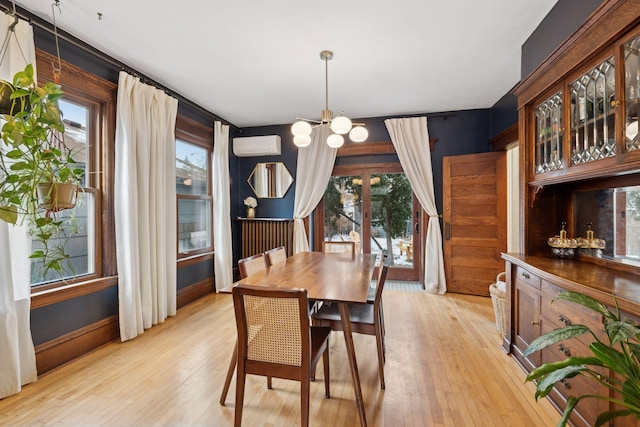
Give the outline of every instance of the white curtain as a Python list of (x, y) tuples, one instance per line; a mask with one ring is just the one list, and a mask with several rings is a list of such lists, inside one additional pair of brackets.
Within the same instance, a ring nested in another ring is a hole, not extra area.
[(212, 165), (214, 232), (214, 241), (215, 255), (214, 262), (216, 289), (217, 291), (232, 284), (233, 280), (232, 238), (231, 231), (230, 198), (229, 155), (229, 126), (220, 124), (217, 120), (214, 125), (214, 144)]
[[(35, 352), (30, 327), (30, 259), (31, 245), (26, 226), (12, 226), (0, 220), (0, 399), (19, 392), (22, 386), (37, 379)], [(11, 36), (4, 59), (0, 65), (0, 79), (11, 81), (15, 73), (24, 69), (28, 63), (33, 64), (35, 74), (35, 50), (32, 27), (25, 21), (20, 20)], [(6, 35), (10, 24), (14, 22), (13, 17), (7, 15), (0, 17), (0, 34)]]
[(390, 135), (403, 169), (408, 178), (413, 190), (421, 205), (429, 216), (429, 220), (425, 251), (425, 288), (428, 292), (442, 294), (446, 293), (446, 285), (442, 247), (442, 236), (435, 201), (430, 148), (426, 117), (417, 117), (415, 118), (387, 119), (385, 124)]
[(178, 101), (152, 86), (141, 83), (139, 79), (120, 71), (118, 87), (115, 152), (115, 195), (114, 199), (117, 261), (119, 281), (119, 316), (121, 339), (125, 341), (134, 338), (155, 324), (163, 322), (166, 317), (176, 313), (177, 288), (176, 283), (176, 260), (177, 240), (176, 217), (175, 138), (175, 125)]
[(322, 198), (331, 175), (335, 161), (337, 149), (329, 147), (326, 142), (327, 137), (332, 133), (328, 124), (324, 124), (313, 129), (311, 137), (311, 144), (298, 150), (294, 212), (294, 222), (293, 253), (309, 252), (309, 242), (304, 225), (304, 218), (310, 214)]

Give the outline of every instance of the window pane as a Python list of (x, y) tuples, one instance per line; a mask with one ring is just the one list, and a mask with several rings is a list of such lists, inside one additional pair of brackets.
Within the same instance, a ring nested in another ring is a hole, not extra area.
[(67, 147), (71, 149), (73, 158), (77, 162), (75, 167), (85, 170), (84, 182), (80, 186), (87, 187), (89, 167), (88, 149), (90, 141), (87, 138), (87, 127), (89, 115), (89, 109), (83, 106), (76, 104), (62, 98), (59, 102), (59, 108), (62, 113), (65, 126), (64, 140)]
[(201, 147), (178, 140), (176, 140), (176, 189), (178, 194), (201, 195), (208, 195), (207, 179), (208, 175), (208, 150)]
[(325, 233), (324, 238), (325, 241), (354, 241), (356, 245), (356, 252), (361, 253), (362, 213), (362, 176), (331, 176), (324, 195), (324, 217), (325, 221), (324, 228)]
[(178, 249), (180, 253), (183, 253), (195, 250), (205, 249), (211, 246), (211, 234), (210, 229), (211, 220), (210, 216), (211, 208), (211, 202), (208, 200), (202, 200), (180, 199), (178, 202)]
[[(57, 213), (58, 220), (66, 221), (69, 229), (76, 227), (78, 231), (70, 237), (63, 236), (52, 238), (49, 247), (62, 246), (65, 252), (70, 257), (68, 261), (63, 262), (63, 271), (62, 276), (56, 271), (49, 271), (44, 275), (44, 267), (41, 260), (34, 259), (31, 263), (31, 284), (36, 285), (52, 281), (57, 281), (62, 279), (71, 279), (78, 276), (95, 273), (95, 255), (94, 250), (95, 246), (94, 195), (88, 192), (80, 192), (75, 209), (61, 211)], [(42, 249), (42, 243), (32, 240), (33, 250)]]

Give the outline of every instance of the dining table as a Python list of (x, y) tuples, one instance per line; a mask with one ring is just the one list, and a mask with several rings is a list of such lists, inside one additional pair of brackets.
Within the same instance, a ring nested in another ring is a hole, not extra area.
[[(349, 303), (366, 303), (376, 259), (376, 254), (339, 254), (316, 252), (300, 252), (288, 258), (283, 262), (275, 264), (236, 282), (234, 286), (238, 283), (287, 289), (298, 288), (305, 288), (309, 299), (337, 304), (340, 314), (348, 361), (350, 367), (361, 426), (367, 425), (354, 345), (349, 310)], [(237, 358), (237, 346), (230, 362), (228, 375), (222, 393), (220, 403), (224, 404)], [(230, 293), (232, 286), (219, 291)]]

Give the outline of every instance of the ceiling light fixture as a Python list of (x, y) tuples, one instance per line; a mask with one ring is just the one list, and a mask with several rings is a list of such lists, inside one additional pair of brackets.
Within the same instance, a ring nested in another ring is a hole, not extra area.
[[(353, 123), (348, 117), (341, 115), (334, 118), (333, 113), (328, 106), (328, 61), (333, 58), (333, 52), (329, 51), (322, 51), (319, 56), (325, 63), (325, 110), (322, 111), (320, 121), (301, 118), (298, 117), (296, 122), (291, 126), (291, 131), (294, 136), (293, 140), (295, 145), (299, 147), (307, 147), (311, 142), (311, 132), (314, 127), (324, 124), (328, 124), (334, 133), (328, 136), (326, 143), (333, 148), (338, 148), (344, 144), (344, 140), (343, 135), (348, 133), (350, 138), (353, 142), (361, 142), (367, 139), (368, 133), (363, 123)], [(316, 124), (313, 127), (310, 123)]]

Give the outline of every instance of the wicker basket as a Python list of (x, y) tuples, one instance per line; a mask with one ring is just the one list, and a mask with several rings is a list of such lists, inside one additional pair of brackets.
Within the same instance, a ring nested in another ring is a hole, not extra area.
[(501, 336), (505, 337), (506, 329), (506, 305), (505, 296), (506, 292), (498, 288), (497, 282), (504, 282), (506, 276), (503, 271), (496, 276), (496, 283), (491, 284), (489, 288), (495, 314), (495, 321), (497, 330)]

